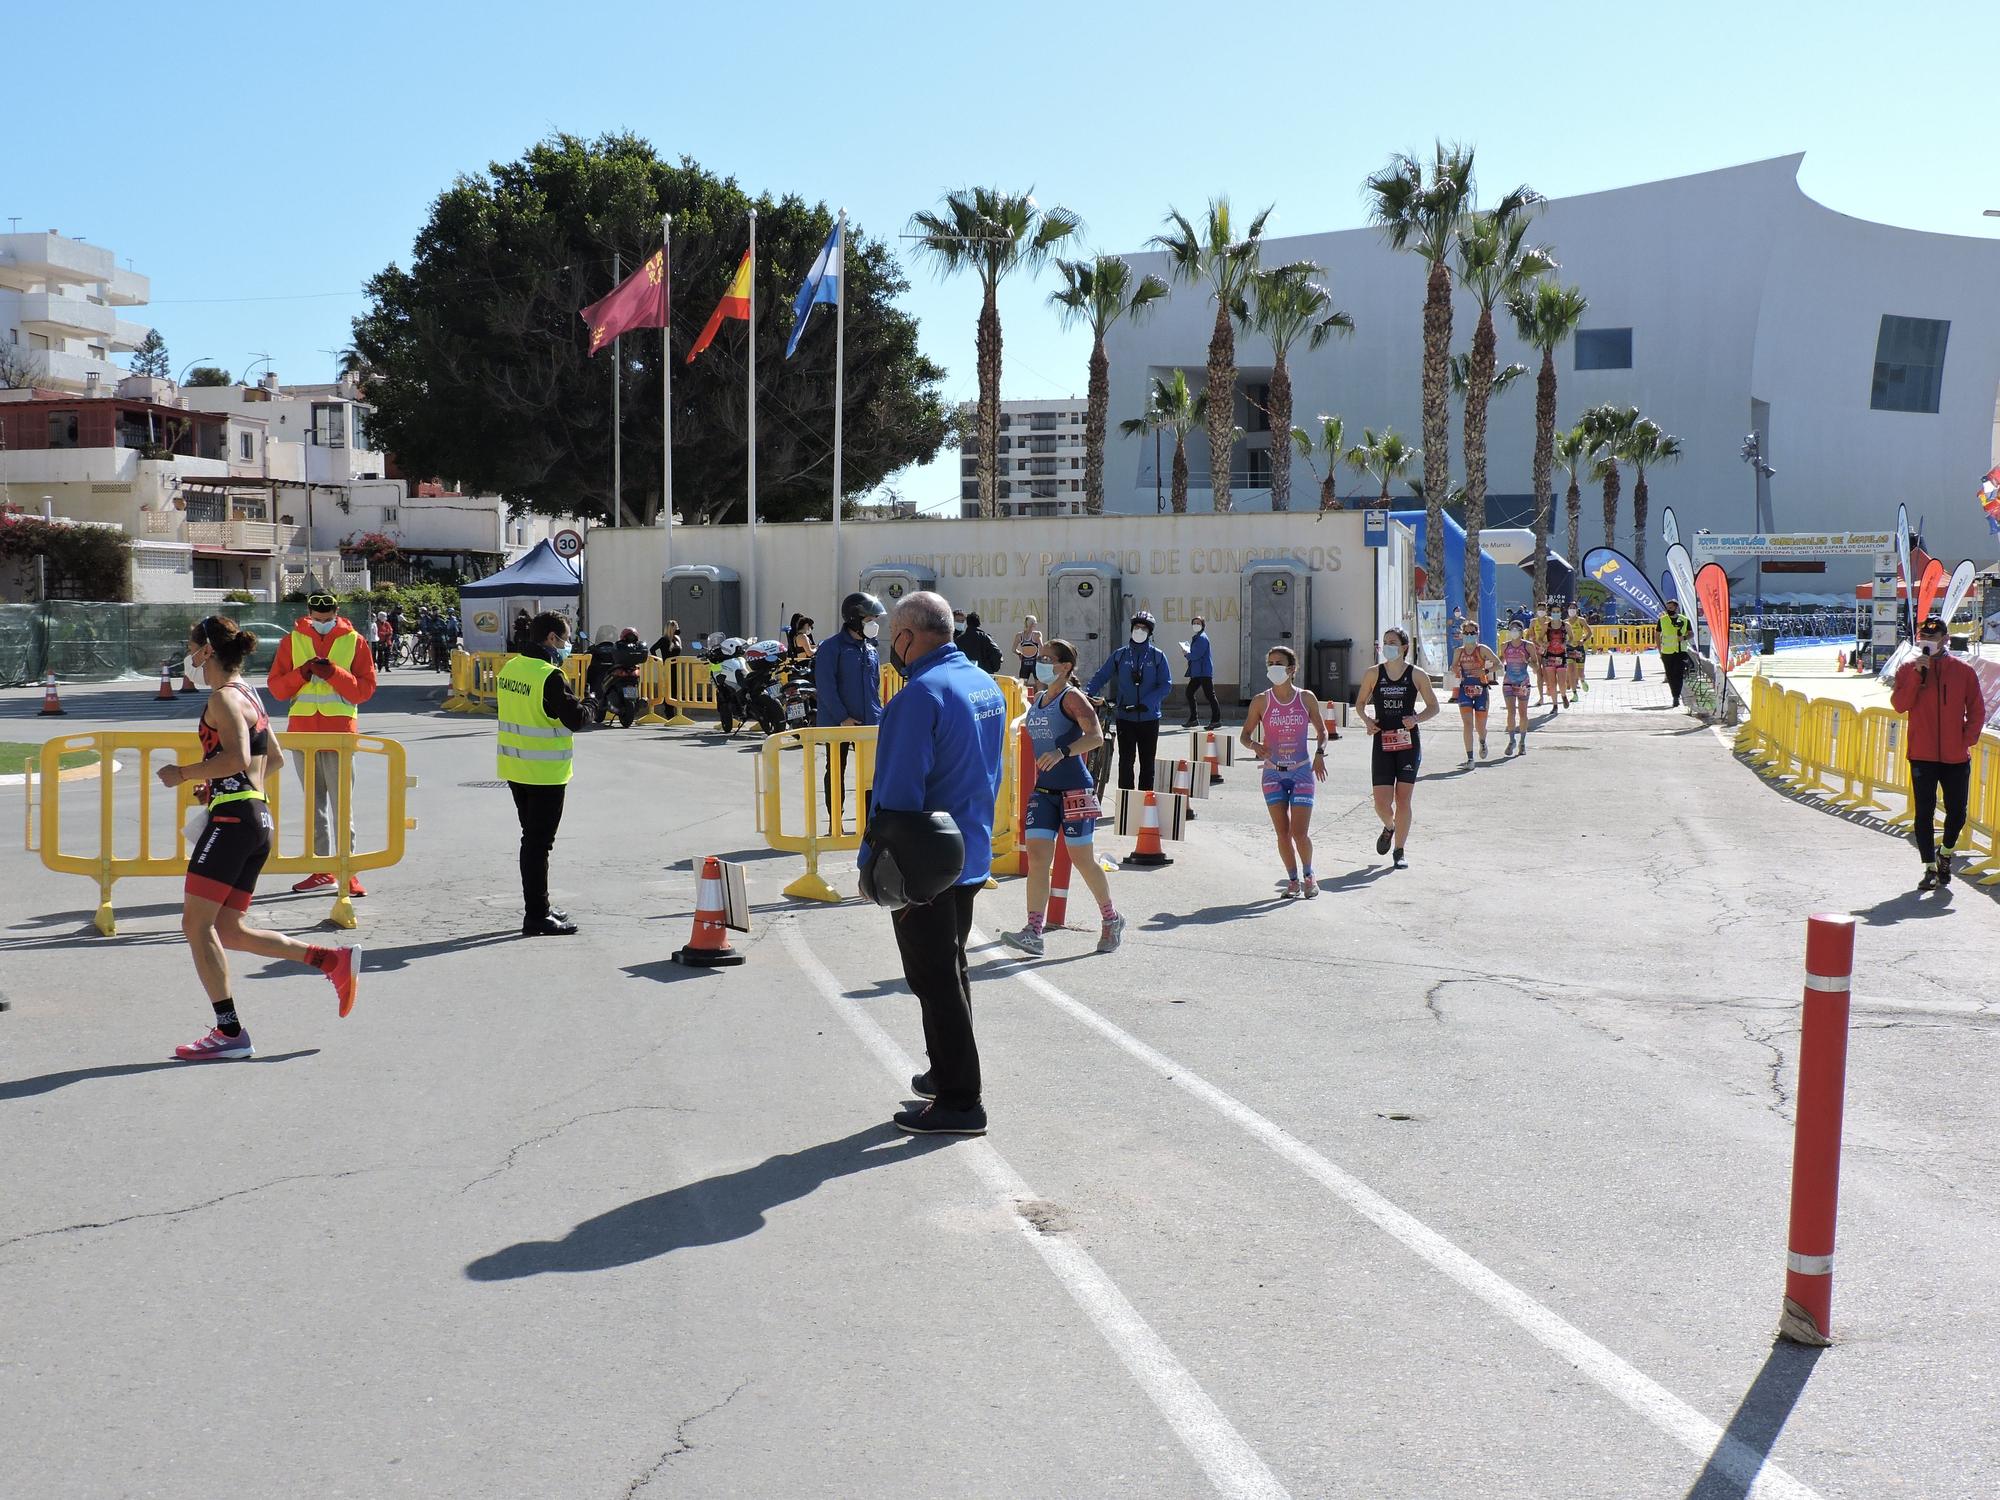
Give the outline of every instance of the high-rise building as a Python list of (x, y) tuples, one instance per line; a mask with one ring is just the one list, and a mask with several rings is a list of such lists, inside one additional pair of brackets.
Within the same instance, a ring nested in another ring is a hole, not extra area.
[(137, 350), (152, 330), (120, 316), (120, 309), (146, 304), (150, 296), (149, 278), (118, 267), (113, 251), (51, 232), (0, 234), (0, 386), (26, 386), (88, 394), (111, 391), (128, 372), (110, 359)]
[[(1074, 399), (1002, 401), (1001, 405), (997, 501), (1002, 515), (1071, 515), (1084, 513), (1084, 426), (1087, 402)], [(979, 515), (978, 438), (969, 434), (961, 449), (961, 509), (966, 517)], [(973, 434), (976, 405), (968, 402), (961, 407), (966, 433)]]

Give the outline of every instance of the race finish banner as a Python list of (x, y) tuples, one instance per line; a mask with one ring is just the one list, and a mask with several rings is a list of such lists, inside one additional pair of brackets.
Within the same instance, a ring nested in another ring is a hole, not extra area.
[(1586, 574), (1605, 588), (1615, 599), (1636, 609), (1649, 621), (1655, 621), (1666, 612), (1664, 604), (1641, 569), (1630, 559), (1616, 549), (1599, 547), (1590, 550), (1583, 561)]
[(1726, 556), (1767, 557), (1813, 557), (1874, 555), (1890, 547), (1893, 538), (1886, 532), (1784, 533), (1723, 533), (1697, 532), (1692, 539), (1691, 552), (1698, 560)]

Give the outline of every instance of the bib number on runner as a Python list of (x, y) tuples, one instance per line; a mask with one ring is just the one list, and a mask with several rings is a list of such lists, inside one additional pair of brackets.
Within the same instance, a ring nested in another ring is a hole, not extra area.
[(1094, 823), (1101, 817), (1101, 808), (1094, 791), (1087, 789), (1066, 790), (1063, 795), (1063, 818), (1065, 822), (1087, 822)]
[(1412, 744), (1411, 732), (1407, 729), (1383, 730), (1379, 737), (1382, 748), (1388, 752), (1398, 752), (1410, 749)]

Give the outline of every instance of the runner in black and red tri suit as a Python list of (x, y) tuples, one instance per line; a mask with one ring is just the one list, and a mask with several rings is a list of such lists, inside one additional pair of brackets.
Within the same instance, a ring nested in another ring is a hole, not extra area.
[(1442, 710), (1428, 675), (1409, 660), (1409, 636), (1393, 626), (1382, 633), (1382, 660), (1365, 673), (1357, 694), (1364, 726), (1372, 737), (1371, 770), (1375, 806), (1383, 826), (1375, 847), (1378, 854), (1393, 853), (1393, 868), (1406, 868), (1405, 847), (1411, 823), (1413, 791), (1422, 755), (1418, 726)]

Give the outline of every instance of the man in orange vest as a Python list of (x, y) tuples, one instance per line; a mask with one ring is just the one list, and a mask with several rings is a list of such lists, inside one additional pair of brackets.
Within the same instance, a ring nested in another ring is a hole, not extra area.
[[(280, 645), (266, 679), (273, 697), (292, 704), (287, 732), (358, 734), (358, 706), (372, 697), (377, 685), (374, 658), (360, 632), (336, 614), (337, 601), (331, 593), (315, 592), (308, 596), (307, 613)], [(334, 819), (339, 793), (340, 755), (321, 750), (314, 754), (314, 854), (324, 857), (335, 852)], [(291, 888), (297, 893), (334, 885), (333, 874), (323, 871), (309, 875)], [(358, 878), (349, 877), (349, 896), (366, 895)], [(303, 784), (305, 755), (293, 755)], [(351, 804), (346, 815), (351, 848), (353, 821)]]

